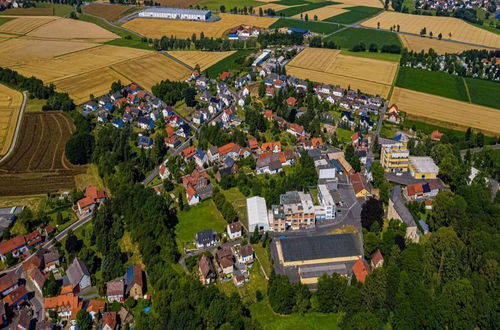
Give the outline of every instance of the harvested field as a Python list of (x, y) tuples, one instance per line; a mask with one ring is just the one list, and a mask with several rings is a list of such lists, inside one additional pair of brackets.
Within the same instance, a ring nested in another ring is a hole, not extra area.
[(54, 39), (83, 39), (92, 40), (98, 42), (105, 42), (119, 37), (117, 35), (94, 24), (78, 20), (62, 18), (48, 23), (32, 30), (28, 34), (29, 36)]
[(8, 151), (12, 142), (16, 126), (17, 120), (19, 115), (23, 97), (21, 93), (17, 91), (0, 84), (0, 155), (5, 155)]
[(5, 33), (15, 34), (22, 35), (26, 34), (42, 26), (51, 22), (60, 19), (57, 17), (18, 17), (5, 23), (0, 26), (0, 32)]
[(116, 21), (122, 17), (132, 13), (141, 9), (140, 7), (119, 5), (103, 3), (99, 3), (93, 2), (83, 8), (83, 13), (101, 17), (109, 21)]
[(190, 70), (171, 59), (161, 54), (155, 53), (152, 55), (125, 62), (117, 65), (112, 66), (112, 69), (118, 72), (130, 80), (137, 83), (142, 87), (150, 91), (153, 86), (163, 80), (185, 80), (190, 75)]
[(50, 16), (54, 14), (53, 8), (39, 8), (34, 7), (30, 8), (13, 8), (5, 10), (1, 12), (0, 11), (0, 15), (9, 15), (30, 16)]
[(383, 97), (387, 96), (393, 81), (397, 70), (397, 63), (366, 58), (341, 55), (340, 51), (327, 49), (307, 48), (287, 65), (287, 72), (300, 78), (329, 84), (338, 85), (344, 88), (351, 86), (352, 89), (359, 89), (370, 94), (379, 95)]
[(206, 69), (225, 58), (235, 53), (236, 51), (217, 52), (197, 51), (169, 51), (168, 53), (183, 62), (194, 68), (198, 64), (202, 70)]
[(82, 74), (129, 60), (134, 58), (151, 54), (152, 52), (137, 49), (114, 46), (105, 45), (98, 47), (80, 51), (61, 56), (45, 61), (33, 62), (14, 68), (20, 73), (27, 76), (33, 75), (47, 83), (66, 78), (75, 75)]
[(470, 127), (481, 130), (486, 134), (493, 135), (500, 135), (500, 111), (490, 108), (471, 104), (437, 96), (395, 87), (390, 103), (396, 103), (400, 109), (408, 114), (410, 118), (431, 123), (431, 124), (442, 125), (449, 128), (464, 130)]
[(277, 18), (251, 16), (247, 15), (219, 14), (218, 15), (222, 18), (215, 22), (202, 22), (184, 21), (157, 19), (137, 18), (123, 24), (123, 27), (129, 29), (149, 38), (160, 38), (163, 36), (175, 36), (178, 38), (190, 38), (194, 32), (199, 35), (202, 31), (206, 37), (221, 37), (227, 31), (240, 25), (245, 25), (266, 28), (275, 22)]
[[(389, 30), (391, 26), (400, 25), (400, 32), (406, 32), (415, 34), (419, 34), (421, 30), (425, 27), (428, 35), (432, 32), (435, 37), (442, 33), (443, 39), (449, 39), (489, 47), (500, 48), (500, 35), (485, 30), (474, 26), (456, 18), (404, 14), (396, 12), (386, 12), (379, 15), (362, 23), (363, 26), (375, 28), (380, 21), (380, 29)], [(451, 32), (451, 38), (449, 35)]]
[(473, 49), (477, 49), (478, 47), (461, 44), (453, 42), (449, 42), (436, 39), (424, 38), (418, 36), (400, 35), (401, 40), (404, 46), (410, 50), (418, 52), (422, 51), (428, 51), (431, 47), (437, 54), (456, 53), (460, 53), (467, 50)]
[(340, 2), (347, 6), (366, 6), (370, 7), (383, 8), (383, 5), (381, 1), (377, 0), (337, 0), (334, 2)]
[(17, 145), (12, 156), (0, 164), (0, 196), (8, 196), (42, 194), (72, 189), (75, 185), (74, 176), (86, 172), (86, 167), (71, 165), (65, 157), (64, 152), (65, 143), (69, 138), (74, 128), (68, 115), (61, 112), (49, 112), (45, 113), (29, 113), (24, 116)]
[(68, 93), (75, 103), (76, 104), (81, 104), (89, 99), (91, 94), (97, 97), (106, 94), (109, 90), (112, 83), (119, 80), (125, 85), (132, 83), (128, 79), (110, 68), (104, 68), (98, 70), (60, 80), (53, 82), (57, 89), (57, 90)]
[(262, 10), (273, 9), (271, 10), (278, 11), (283, 10), (291, 7), (292, 6), (288, 6), (270, 2), (263, 5), (259, 6), (255, 8), (257, 13), (258, 13), (259, 8), (262, 8)]
[[(349, 11), (340, 7), (344, 7), (344, 5), (331, 5), (332, 6), (328, 6), (320, 8), (319, 8), (304, 12), (302, 14), (304, 16), (307, 14), (310, 20), (314, 20), (313, 19), (315, 15), (318, 17), (318, 20), (323, 20), (333, 16), (347, 12)], [(299, 18), (300, 18), (301, 14), (296, 15), (292, 17)]]

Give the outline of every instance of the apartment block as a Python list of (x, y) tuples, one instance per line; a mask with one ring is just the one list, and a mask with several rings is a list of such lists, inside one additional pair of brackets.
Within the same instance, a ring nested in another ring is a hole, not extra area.
[(382, 146), (381, 151), (381, 164), (386, 172), (404, 172), (408, 171), (409, 159), (409, 152), (407, 148), (405, 143), (400, 142), (389, 145)]
[(274, 231), (278, 232), (282, 232), (289, 229), (294, 230), (312, 228), (315, 226), (315, 209), (310, 194), (306, 194), (302, 192), (294, 191), (290, 191), (280, 196), (280, 205), (273, 205), (269, 215), (269, 220)]
[[(324, 220), (330, 220), (335, 218), (336, 210), (335, 202), (333, 197), (327, 185), (318, 185), (318, 198), (320, 203), (324, 210), (324, 216), (325, 214)], [(316, 214), (316, 217), (318, 217), (318, 214)]]

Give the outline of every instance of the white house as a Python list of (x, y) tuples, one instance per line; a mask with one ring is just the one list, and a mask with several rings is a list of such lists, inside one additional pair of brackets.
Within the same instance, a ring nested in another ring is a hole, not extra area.
[(253, 263), (254, 256), (254, 252), (251, 244), (243, 246), (239, 249), (238, 260), (241, 264), (242, 263), (248, 264)]
[(239, 222), (234, 222), (227, 225), (227, 232), (230, 239), (236, 239), (241, 237), (242, 235), (242, 227), (240, 222), (238, 221)]

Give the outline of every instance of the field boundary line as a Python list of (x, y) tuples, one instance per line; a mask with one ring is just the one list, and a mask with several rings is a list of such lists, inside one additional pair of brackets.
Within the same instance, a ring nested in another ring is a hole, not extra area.
[[(76, 50), (66, 53), (54, 56), (52, 59), (57, 59), (65, 56), (75, 54), (84, 51), (88, 50), (92, 50), (105, 46), (102, 44), (96, 43), (96, 45), (92, 47), (87, 48), (78, 50)], [(67, 40), (62, 40), (63, 42), (67, 42)], [(42, 41), (47, 39), (39, 39), (42, 40)]]
[(471, 103), (472, 103), (472, 99), (470, 93), (467, 82), (466, 81), (463, 76), (461, 79), (465, 87), (466, 93), (468, 98), (468, 102)]
[(397, 81), (400, 68), (400, 64), (398, 63), (396, 72), (395, 77), (392, 84), (387, 97), (387, 100), (390, 100), (392, 97), (393, 92), (396, 86), (396, 83)]
[(14, 150), (17, 143), (18, 136), (19, 134), (20, 128), (24, 114), (26, 104), (28, 96), (27, 95), (27, 91), (22, 91), (23, 99), (19, 113), (16, 123), (16, 127), (9, 149), (5, 155), (0, 158), (0, 164), (9, 158), (11, 154)]
[[(51, 16), (53, 17), (57, 17), (53, 20), (50, 20), (50, 21), (40, 25), (34, 28), (23, 34), (21, 35), (26, 36), (30, 33), (43, 26), (53, 22), (57, 20), (62, 19), (62, 17), (56, 16)], [(27, 17), (29, 17), (28, 15)]]
[(63, 137), (63, 131), (61, 126), (57, 117), (59, 117), (59, 114), (51, 114), (52, 119), (53, 118), (57, 125), (59, 130), (60, 136), (61, 137), (57, 139), (56, 147), (55, 148), (56, 152), (54, 152), (50, 170), (53, 171), (54, 171), (54, 167), (57, 153), (60, 143)]
[[(189, 65), (181, 60), (175, 57), (174, 55), (170, 54), (166, 51), (162, 51), (161, 54), (177, 62), (185, 67), (191, 71), (195, 70), (194, 69), (194, 68)], [(221, 61), (215, 62), (212, 66), (216, 64)], [(226, 57), (226, 58), (232, 55), (232, 54)], [(222, 58), (221, 62), (223, 60)], [(233, 54), (235, 54), (234, 52)]]
[[(70, 133), (72, 134), (74, 132), (74, 128), (73, 126), (68, 120), (67, 116), (63, 115), (64, 120), (68, 128)], [(71, 170), (66, 162), (65, 151), (62, 153), (61, 160), (61, 164), (65, 169), (70, 170)]]

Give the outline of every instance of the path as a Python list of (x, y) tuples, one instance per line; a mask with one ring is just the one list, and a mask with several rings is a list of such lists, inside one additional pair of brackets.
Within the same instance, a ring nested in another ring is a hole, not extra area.
[(497, 144), (493, 145), (486, 145), (483, 147), (479, 147), (471, 149), (466, 149), (461, 151), (460, 150), (460, 154), (463, 158), (467, 152), (468, 150), (472, 153), (477, 153), (483, 150), (483, 148), (488, 146), (494, 150), (500, 150), (500, 144)]
[(26, 91), (22, 91), (23, 99), (20, 110), (18, 118), (17, 117), (16, 127), (12, 141), (8, 151), (4, 156), (0, 158), (0, 163), (9, 158), (9, 157), (13, 152), (15, 148), (14, 148), (17, 143), (17, 141), (22, 120), (24, 113), (27, 100), (28, 96), (28, 92)]
[(188, 64), (173, 56), (166, 51), (161, 51), (161, 54), (171, 59), (185, 67), (191, 71), (195, 70), (194, 69), (194, 68), (189, 65)]
[(461, 78), (463, 83), (465, 87), (466, 93), (468, 98), (468, 102), (471, 103), (472, 103), (472, 98), (471, 100), (470, 92), (468, 86), (464, 77)]

